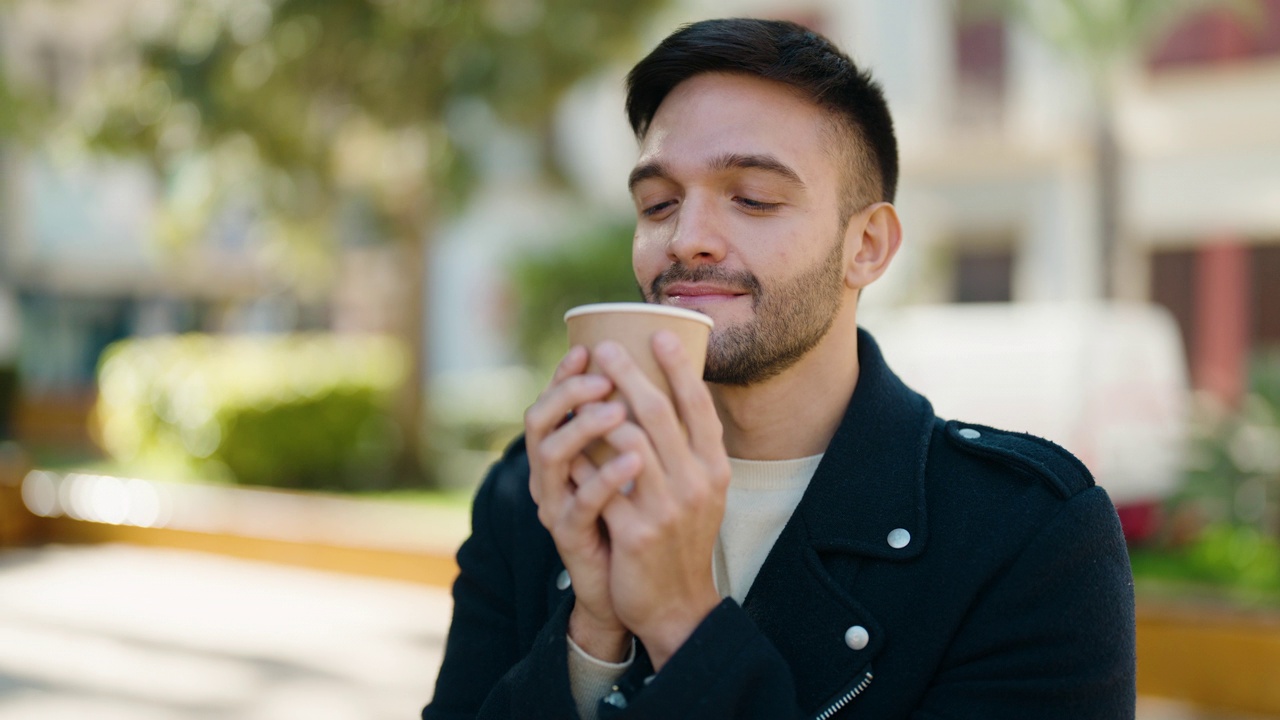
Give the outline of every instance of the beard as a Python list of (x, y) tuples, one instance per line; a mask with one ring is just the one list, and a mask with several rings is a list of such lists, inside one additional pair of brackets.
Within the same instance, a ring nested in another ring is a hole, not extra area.
[(711, 282), (750, 295), (755, 318), (741, 324), (713, 329), (710, 337), (704, 376), (705, 382), (738, 386), (757, 384), (776, 376), (793, 365), (820, 342), (833, 325), (840, 308), (843, 285), (843, 231), (823, 259), (797, 276), (772, 287), (764, 287), (755, 275), (747, 271), (731, 271), (710, 264), (691, 268), (675, 263), (656, 277), (645, 295), (646, 302), (657, 303), (665, 286), (677, 282)]

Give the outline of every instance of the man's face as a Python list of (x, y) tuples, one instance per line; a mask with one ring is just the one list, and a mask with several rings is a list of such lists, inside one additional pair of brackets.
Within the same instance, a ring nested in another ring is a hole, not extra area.
[(844, 237), (847, 221), (840, 213), (841, 186), (835, 133), (824, 111), (785, 85), (743, 75), (707, 73), (682, 82), (663, 101), (649, 126), (630, 185), (638, 216), (632, 266), (647, 301), (699, 310), (716, 320), (707, 357), (706, 381), (745, 386), (765, 380), (788, 368), (823, 339), (844, 300)]

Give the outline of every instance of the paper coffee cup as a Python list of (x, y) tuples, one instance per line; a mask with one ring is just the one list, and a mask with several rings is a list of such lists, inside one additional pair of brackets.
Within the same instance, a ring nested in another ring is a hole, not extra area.
[[(594, 359), (594, 349), (600, 342), (611, 340), (621, 345), (654, 385), (669, 397), (673, 395), (665, 374), (652, 351), (652, 337), (658, 330), (668, 330), (678, 338), (698, 377), (702, 376), (705, 365), (708, 341), (713, 322), (709, 316), (691, 310), (647, 303), (600, 303), (575, 307), (565, 314), (570, 345), (583, 345), (593, 353), (588, 372), (594, 374), (604, 374)], [(598, 466), (615, 456), (616, 452), (603, 441), (598, 441), (588, 448), (587, 455)], [(616, 390), (609, 400), (622, 399)]]

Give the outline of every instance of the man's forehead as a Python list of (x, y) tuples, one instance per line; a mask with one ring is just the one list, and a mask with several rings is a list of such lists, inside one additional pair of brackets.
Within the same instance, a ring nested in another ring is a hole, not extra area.
[(678, 101), (707, 96), (717, 96), (729, 93), (745, 93), (757, 96), (771, 96), (794, 103), (797, 109), (806, 108), (810, 111), (823, 112), (820, 106), (802, 90), (784, 82), (762, 77), (745, 72), (717, 71), (709, 71), (695, 74), (681, 81), (672, 88), (659, 104), (655, 112), (655, 118), (661, 113), (664, 107), (672, 100)]
[(779, 177), (803, 186), (812, 174), (824, 172), (819, 167), (831, 163), (832, 122), (829, 113), (784, 84), (741, 74), (706, 73), (692, 77), (676, 86), (659, 107), (641, 142), (636, 169), (644, 176), (654, 176), (651, 165), (667, 171), (677, 168), (778, 171)]

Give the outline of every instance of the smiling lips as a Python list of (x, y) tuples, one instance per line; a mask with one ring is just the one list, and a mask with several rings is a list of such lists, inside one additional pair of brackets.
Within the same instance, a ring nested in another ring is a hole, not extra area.
[(747, 292), (727, 287), (701, 283), (674, 283), (661, 290), (663, 294), (671, 304), (686, 307), (700, 307), (733, 300), (739, 297), (748, 296)]

